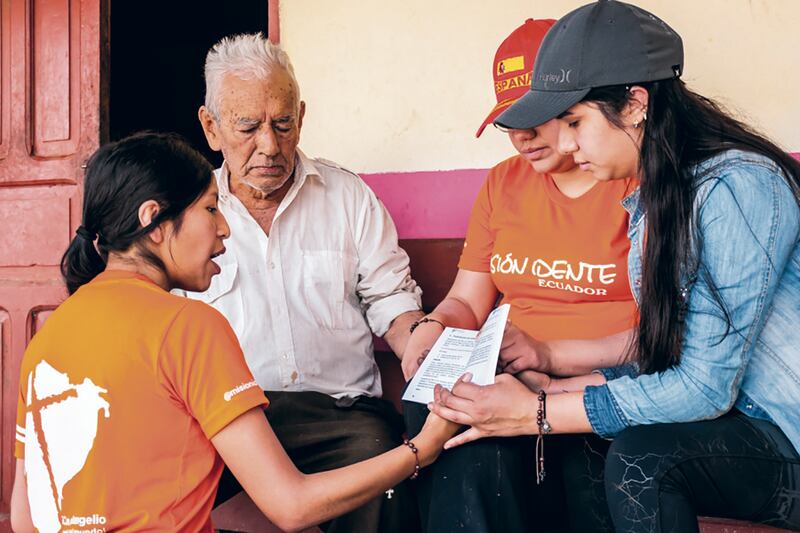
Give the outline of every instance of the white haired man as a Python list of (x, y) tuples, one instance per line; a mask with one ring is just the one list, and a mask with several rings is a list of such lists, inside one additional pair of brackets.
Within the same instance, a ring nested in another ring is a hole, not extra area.
[[(410, 274), (407, 254), (398, 246), (396, 230), (385, 208), (358, 176), (326, 160), (309, 158), (297, 148), (305, 109), (288, 55), (258, 33), (224, 38), (209, 51), (205, 64), (206, 97), (198, 115), (211, 149), (223, 152), (224, 165), (216, 171), (220, 208), (232, 229), (225, 254), (216, 259), (221, 269), (208, 291), (197, 296), (224, 313), (239, 337), (248, 365), (271, 402), (266, 413), (282, 444), (300, 469), (308, 473), (344, 466), (386, 451), (397, 443), (404, 428), (392, 405), (383, 400), (379, 372), (373, 356), (372, 334), (382, 335), (396, 354), (403, 354), (412, 322), (420, 318), (420, 291)], [(327, 531), (377, 532), (408, 530), (416, 514), (414, 498), (405, 487), (396, 487), (394, 492), (324, 526)]]

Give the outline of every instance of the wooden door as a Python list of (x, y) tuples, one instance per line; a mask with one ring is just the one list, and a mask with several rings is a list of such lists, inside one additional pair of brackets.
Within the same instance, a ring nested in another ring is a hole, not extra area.
[(0, 11), (0, 361), (2, 365), (0, 427), (0, 532), (9, 530), (8, 513), (14, 468), (14, 447), (20, 361), (26, 345), (47, 317), (66, 295), (59, 272), (60, 258), (81, 218), (82, 165), (99, 144), (101, 136), (101, 58), (106, 48), (106, 26), (100, 18), (108, 15), (100, 0), (2, 0)]

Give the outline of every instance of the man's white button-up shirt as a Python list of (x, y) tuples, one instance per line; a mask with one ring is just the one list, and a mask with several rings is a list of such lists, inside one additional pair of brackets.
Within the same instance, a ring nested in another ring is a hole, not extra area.
[(247, 363), (263, 390), (317, 391), (336, 397), (362, 395), (381, 396), (380, 375), (373, 354), (372, 332), (381, 337), (398, 314), (421, 308), (421, 292), (410, 275), (408, 255), (398, 246), (396, 229), (385, 207), (358, 176), (324, 160), (311, 160), (298, 150), (293, 185), (279, 205), (268, 237), (242, 203), (230, 192), (227, 165), (215, 171), (219, 192), (219, 207), (230, 225), (231, 236), (225, 241), (226, 253), (216, 259), (222, 270), (205, 293), (187, 293), (212, 305), (226, 316), (240, 340)]

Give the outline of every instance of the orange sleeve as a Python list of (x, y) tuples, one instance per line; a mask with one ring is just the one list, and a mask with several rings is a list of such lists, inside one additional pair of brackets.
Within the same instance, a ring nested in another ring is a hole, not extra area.
[(461, 269), (479, 272), (489, 272), (491, 256), (494, 244), (495, 233), (490, 229), (490, 221), (492, 210), (492, 205), (489, 188), (495, 169), (492, 169), (480, 190), (473, 207), (469, 221), (464, 245), (458, 266)]
[(26, 408), (27, 404), (25, 394), (27, 391), (27, 379), (21, 377), (19, 384), (19, 388), (16, 421), (16, 433), (14, 454), (17, 459), (24, 459), (24, 455), (26, 432)]
[(209, 439), (240, 415), (253, 408), (268, 403), (264, 393), (255, 381), (245, 362), (243, 354), (235, 334), (224, 316), (207, 304), (194, 300), (188, 302), (178, 314), (166, 334), (162, 346), (159, 362), (165, 383), (177, 400), (183, 403), (188, 411), (198, 422)]

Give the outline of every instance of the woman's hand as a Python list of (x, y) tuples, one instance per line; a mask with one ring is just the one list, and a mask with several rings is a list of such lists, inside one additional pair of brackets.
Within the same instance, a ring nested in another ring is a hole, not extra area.
[(401, 366), (406, 382), (412, 378), (436, 341), (443, 331), (443, 327), (435, 321), (420, 323), (414, 331), (407, 344), (406, 349), (402, 355)]
[(550, 373), (550, 351), (546, 343), (536, 340), (508, 321), (505, 328), (503, 340), (500, 348), (499, 365), (506, 374), (515, 374), (527, 370), (532, 370), (545, 373)]
[(433, 413), (429, 413), (428, 417), (419, 433), (413, 440), (420, 451), (420, 464), (423, 468), (434, 462), (443, 449), (445, 444), (458, 430), (461, 426), (445, 419)]
[(526, 385), (531, 391), (536, 392), (543, 390), (549, 394), (553, 393), (552, 386), (555, 380), (550, 376), (548, 374), (531, 370), (526, 370), (516, 374), (516, 377)]
[(537, 395), (529, 390), (527, 386), (511, 375), (503, 374), (496, 376), (494, 385), (478, 386), (468, 381), (472, 377), (468, 374), (454, 385), (452, 392), (438, 385), (435, 389), (435, 401), (429, 405), (432, 411), (443, 418), (459, 424), (472, 426), (470, 429), (450, 439), (445, 445), (447, 449), (485, 437), (494, 436), (512, 436), (537, 433), (536, 412), (538, 405)]

